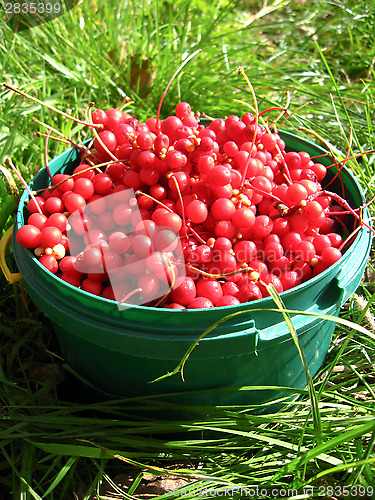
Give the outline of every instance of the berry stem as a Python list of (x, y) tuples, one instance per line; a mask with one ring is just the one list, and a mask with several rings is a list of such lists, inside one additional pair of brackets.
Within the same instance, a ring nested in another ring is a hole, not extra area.
[[(310, 101), (306, 103), (305, 103), (294, 109), (292, 113), (288, 114), (277, 130), (277, 134), (281, 130), (283, 126), (286, 122), (288, 120), (299, 111), (305, 107), (309, 105), (312, 105), (313, 103), (314, 102)], [(277, 121), (273, 122), (276, 123), (276, 122)]]
[(345, 192), (344, 185), (341, 175), (340, 167), (333, 153), (332, 149), (328, 143), (316, 132), (312, 130), (308, 129), (304, 127), (299, 127), (298, 130), (301, 130), (305, 132), (310, 133), (319, 140), (320, 140), (329, 152), (333, 160), (339, 174), (342, 190), (343, 196), (345, 196)]
[(167, 210), (172, 213), (175, 213), (172, 209), (147, 193), (142, 192), (144, 191), (138, 190), (134, 193), (137, 195), (142, 195), (150, 199)]
[(124, 296), (120, 301), (120, 303), (124, 303), (131, 297), (137, 293), (142, 293), (142, 288), (136, 288)]
[(359, 231), (361, 228), (360, 224), (358, 227), (353, 230), (351, 234), (344, 240), (338, 249), (342, 252), (343, 250), (350, 242)]
[(156, 127), (159, 131), (160, 129), (160, 114), (163, 101), (171, 84), (178, 74), (184, 67), (189, 61), (202, 51), (201, 49), (198, 49), (185, 59), (177, 69), (169, 81), (162, 95), (158, 106), (156, 118)]
[(171, 272), (171, 281), (169, 289), (166, 293), (154, 306), (155, 307), (159, 307), (166, 299), (173, 289), (175, 285), (176, 276), (171, 262), (169, 258), (168, 261), (168, 265)]
[(260, 117), (269, 112), (276, 111), (282, 111), (284, 115), (287, 110), (287, 108), (279, 107), (273, 107), (262, 111), (262, 112), (259, 113), (259, 117)]
[(48, 142), (51, 132), (49, 129), (46, 135), (44, 151), (45, 161), (45, 166), (49, 177), (52, 184), (52, 176), (49, 168), (48, 155)]
[[(243, 67), (239, 67), (238, 70), (238, 74), (239, 74), (244, 77), (245, 80), (250, 89), (253, 98), (254, 104), (255, 113), (255, 117), (254, 134), (251, 142), (251, 146), (250, 151), (252, 151), (252, 149), (255, 143), (256, 139), (258, 125), (259, 117), (259, 113), (257, 100), (255, 92), (253, 87), (250, 81), (245, 72)], [(245, 181), (246, 169), (242, 172), (242, 176), (241, 187), (243, 187), (244, 181)]]
[[(330, 215), (332, 218), (334, 220), (341, 226), (346, 234), (350, 234), (350, 232), (347, 227), (345, 223), (340, 219), (341, 218), (335, 215), (331, 215), (330, 213)], [(361, 227), (361, 224), (358, 226)]]
[(115, 162), (119, 162), (119, 160), (107, 147), (104, 143), (95, 129), (93, 129), (92, 132), (95, 137), (107, 153)]
[(172, 178), (176, 188), (179, 198), (181, 205), (181, 210), (183, 225), (184, 235), (187, 240), (188, 240), (188, 235), (186, 223), (185, 210), (184, 204), (179, 186), (177, 180), (174, 175), (173, 173), (171, 176), (171, 178)]
[(29, 99), (65, 117), (76, 122), (76, 123), (91, 127), (92, 128), (102, 128), (102, 124), (95, 125), (87, 123), (72, 116), (46, 103), (30, 95), (11, 85), (7, 83), (3, 83), (4, 87)]
[(207, 244), (205, 240), (202, 238), (201, 237), (189, 224), (189, 229), (190, 231), (193, 235), (199, 242), (203, 244)]
[(77, 149), (82, 153), (87, 152), (87, 148), (83, 146), (81, 146), (75, 143), (65, 136), (60, 132), (56, 129), (49, 125), (36, 119), (37, 118), (33, 118), (34, 121), (39, 124), (43, 126), (52, 132), (54, 132), (66, 142), (70, 144)]
[[(332, 184), (339, 175), (341, 180), (341, 171), (345, 166), (348, 160), (351, 149), (353, 137), (353, 130), (354, 129), (350, 128), (350, 134), (348, 147), (344, 160), (340, 161), (337, 166), (338, 170), (334, 177), (331, 179), (329, 183), (325, 185), (325, 189), (326, 188)], [(342, 163), (341, 167), (339, 164), (341, 164)]]
[(253, 281), (258, 281), (259, 277), (259, 273), (249, 266), (230, 272), (222, 274), (215, 274), (209, 273), (193, 266), (190, 264), (186, 264), (191, 270), (196, 272), (206, 277), (212, 278), (215, 279), (223, 279), (242, 273), (247, 272), (254, 273), (254, 277)]
[(257, 193), (262, 195), (267, 198), (272, 199), (279, 203), (283, 203), (281, 199), (275, 195), (269, 192), (267, 192), (259, 188), (252, 185), (250, 185), (250, 189), (254, 190)]
[(36, 208), (41, 215), (43, 215), (43, 213), (35, 197), (32, 192), (27, 183), (23, 178), (21, 174), (18, 170), (14, 165), (10, 157), (6, 157), (6, 161), (9, 165), (15, 174), (24, 186), (30, 197), (34, 202), (36, 207)]
[[(70, 144), (70, 142), (69, 140), (58, 137), (57, 137), (50, 135), (50, 139), (54, 140), (58, 142), (62, 142), (68, 144)], [(35, 135), (40, 138), (41, 137), (47, 137), (47, 134), (44, 134), (38, 131), (34, 133), (36, 134)]]
[(341, 197), (336, 193), (331, 192), (329, 191), (323, 190), (313, 195), (311, 195), (312, 199), (314, 199), (322, 195), (326, 195), (330, 196), (342, 206), (347, 210), (359, 221), (360, 225), (363, 225), (368, 229), (375, 235), (375, 231), (370, 225), (363, 221), (360, 209), (360, 214), (357, 214), (355, 210), (351, 208), (347, 201)]

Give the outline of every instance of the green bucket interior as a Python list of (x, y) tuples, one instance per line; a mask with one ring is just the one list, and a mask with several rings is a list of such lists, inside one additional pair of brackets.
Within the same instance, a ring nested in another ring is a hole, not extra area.
[[(115, 301), (93, 295), (70, 285), (46, 270), (30, 251), (19, 246), (13, 236), (13, 252), (28, 292), (35, 303), (51, 320), (67, 363), (82, 377), (103, 394), (127, 397), (149, 395), (167, 400), (199, 405), (258, 404), (285, 397), (285, 392), (278, 386), (300, 389), (306, 385), (306, 377), (301, 360), (286, 323), (270, 297), (242, 305), (199, 310), (176, 310), (135, 305), (120, 309)], [(340, 260), (321, 274), (298, 286), (280, 294), (287, 308), (305, 314), (293, 314), (293, 321), (311, 373), (314, 376), (321, 366), (328, 351), (335, 325), (335, 321), (323, 320), (318, 315), (337, 316), (342, 305), (356, 289), (362, 277), (371, 247), (371, 232), (364, 225)], [(346, 199), (353, 208), (364, 204), (364, 194), (354, 176), (345, 167), (341, 173)], [(70, 173), (79, 162), (79, 152), (74, 147), (50, 162), (51, 173)], [(292, 134), (282, 133), (288, 150), (307, 151), (312, 157), (326, 153), (322, 148)], [(184, 380), (177, 374), (152, 383), (155, 379), (173, 371), (191, 345), (210, 328), (191, 353), (184, 368)], [(26, 191), (20, 200), (13, 235), (26, 219), (25, 202), (28, 197)], [(43, 168), (29, 186), (35, 190), (48, 186), (48, 173)], [(338, 178), (329, 189), (341, 195), (341, 183)], [(319, 161), (327, 166), (333, 161), (324, 156)], [(364, 209), (363, 220), (370, 223), (369, 211)]]

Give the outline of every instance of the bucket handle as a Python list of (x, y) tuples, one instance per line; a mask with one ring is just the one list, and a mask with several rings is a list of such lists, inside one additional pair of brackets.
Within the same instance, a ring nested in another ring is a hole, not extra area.
[(22, 279), (21, 273), (12, 273), (9, 268), (6, 262), (5, 255), (10, 243), (12, 236), (13, 228), (13, 224), (4, 234), (0, 241), (0, 266), (3, 273), (5, 277), (10, 284), (16, 283)]

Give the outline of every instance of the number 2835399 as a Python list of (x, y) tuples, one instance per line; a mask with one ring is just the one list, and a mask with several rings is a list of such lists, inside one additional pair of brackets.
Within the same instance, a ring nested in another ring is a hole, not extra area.
[(10, 17), (21, 14), (36, 15), (42, 16), (46, 14), (57, 14), (61, 12), (62, 7), (60, 2), (55, 2), (55, 3), (44, 1), (46, 2), (2, 2), (5, 13)]

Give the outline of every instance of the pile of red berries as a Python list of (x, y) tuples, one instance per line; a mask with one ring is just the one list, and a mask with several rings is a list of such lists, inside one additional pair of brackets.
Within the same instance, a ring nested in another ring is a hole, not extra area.
[(240, 304), (267, 296), (270, 282), (279, 293), (296, 286), (327, 269), (340, 258), (343, 240), (339, 234), (341, 208), (321, 187), (327, 171), (325, 166), (312, 160), (307, 152), (286, 151), (284, 141), (256, 119), (252, 113), (210, 121), (207, 126), (203, 125), (188, 103), (182, 102), (175, 107), (175, 114), (163, 120), (152, 118), (142, 123), (129, 114), (116, 109), (94, 110), (92, 120), (97, 127), (92, 147), (82, 154), (80, 164), (72, 173), (53, 176), (51, 185), (27, 203), (28, 221), (17, 233), (17, 242), (22, 246), (33, 249), (41, 264), (62, 279), (88, 292), (121, 302), (135, 303), (179, 309), (205, 308)]

